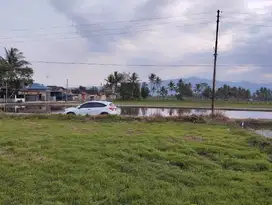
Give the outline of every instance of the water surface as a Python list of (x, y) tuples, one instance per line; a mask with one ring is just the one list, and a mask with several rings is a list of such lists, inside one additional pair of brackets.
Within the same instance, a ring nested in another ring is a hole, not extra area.
[(267, 138), (271, 138), (272, 140), (272, 130), (255, 130), (256, 133)]
[[(124, 108), (120, 107), (119, 111), (121, 115), (138, 116), (152, 116), (156, 115), (165, 116), (180, 116), (196, 114), (197, 115), (206, 115), (211, 113), (211, 110), (195, 109), (176, 109), (148, 108), (127, 108), (129, 107)], [(28, 106), (18, 106), (8, 107), (6, 108), (6, 112), (19, 113), (61, 113), (64, 111), (65, 107), (47, 105), (47, 106), (42, 105), (36, 106), (30, 105), (26, 105)], [(252, 119), (272, 119), (272, 112), (254, 111), (218, 111), (221, 113), (225, 115), (230, 118), (239, 119), (251, 118)], [(4, 108), (1, 109), (4, 111)]]

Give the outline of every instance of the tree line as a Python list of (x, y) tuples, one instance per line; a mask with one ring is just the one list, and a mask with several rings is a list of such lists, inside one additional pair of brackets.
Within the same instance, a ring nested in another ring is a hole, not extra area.
[[(131, 100), (140, 98), (145, 99), (150, 96), (163, 98), (164, 99), (170, 96), (172, 96), (179, 100), (182, 100), (187, 97), (194, 97), (198, 99), (210, 99), (212, 96), (212, 90), (211, 86), (206, 83), (201, 83), (193, 85), (189, 82), (185, 82), (183, 79), (179, 79), (177, 82), (171, 81), (166, 85), (164, 85), (162, 79), (154, 73), (148, 75), (148, 82), (141, 82), (138, 74), (134, 72), (135, 73), (122, 73), (115, 71), (115, 72), (107, 76), (105, 80), (106, 84), (103, 86), (102, 90), (107, 94), (113, 94), (118, 96), (122, 99), (127, 99)], [(265, 87), (262, 87), (252, 94), (249, 89), (241, 87), (232, 87), (228, 85), (224, 85), (216, 89), (215, 96), (217, 99), (226, 100), (249, 100), (268, 101), (272, 101), (272, 90)]]

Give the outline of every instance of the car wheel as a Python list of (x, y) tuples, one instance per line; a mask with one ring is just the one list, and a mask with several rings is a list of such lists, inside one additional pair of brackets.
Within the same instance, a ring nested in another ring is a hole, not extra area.
[(104, 112), (100, 114), (104, 116), (109, 115), (108, 113)]
[(76, 114), (72, 112), (68, 112), (67, 115), (74, 115)]

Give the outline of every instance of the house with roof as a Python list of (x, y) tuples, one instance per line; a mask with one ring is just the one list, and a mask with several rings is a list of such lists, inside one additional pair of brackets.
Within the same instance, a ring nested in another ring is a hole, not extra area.
[(24, 88), (20, 90), (20, 94), (24, 95), (25, 97), (25, 101), (43, 101), (50, 100), (50, 89), (42, 84), (36, 83), (32, 83), (34, 84), (29, 85)]
[(50, 94), (51, 100), (56, 101), (65, 101), (66, 99), (68, 100), (72, 100), (72, 99), (74, 95), (72, 95), (71, 90), (65, 88), (61, 86), (58, 86), (53, 85), (49, 86), (46, 86), (49, 88), (50, 92)]

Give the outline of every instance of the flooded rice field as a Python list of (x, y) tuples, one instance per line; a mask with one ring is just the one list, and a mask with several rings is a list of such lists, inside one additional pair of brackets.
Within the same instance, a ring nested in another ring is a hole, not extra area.
[[(122, 115), (137, 116), (152, 116), (156, 115), (163, 116), (176, 116), (193, 115), (191, 114), (200, 115), (206, 115), (211, 113), (211, 110), (195, 109), (172, 109), (166, 108), (168, 109), (158, 108), (138, 108), (124, 107), (120, 107), (118, 112)], [(2, 111), (13, 113), (50, 113), (55, 114), (62, 113), (66, 107), (54, 106), (50, 105), (44, 106), (46, 105), (28, 105), (26, 106), (17, 106), (2, 108)], [(239, 119), (251, 118), (252, 119), (272, 119), (272, 112), (256, 111), (221, 111), (219, 112), (230, 118)]]

